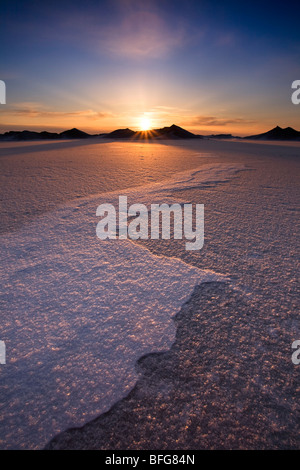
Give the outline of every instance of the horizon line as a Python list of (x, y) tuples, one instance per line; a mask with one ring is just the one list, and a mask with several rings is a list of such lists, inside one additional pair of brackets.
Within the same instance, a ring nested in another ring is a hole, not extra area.
[(141, 134), (145, 134), (160, 130), (171, 128), (173, 126), (177, 127), (196, 136), (202, 136), (206, 137), (223, 135), (241, 138), (250, 137), (253, 135), (258, 135), (263, 134), (277, 128), (282, 130), (291, 129), (300, 132), (290, 126), (282, 127), (277, 125), (266, 131), (256, 134), (234, 135), (230, 132), (218, 132), (198, 131), (196, 132), (207, 132), (201, 134), (195, 133), (173, 123), (173, 124), (164, 126), (159, 128), (153, 128), (145, 130), (135, 130), (129, 127), (118, 127), (112, 130), (100, 131), (101, 132), (89, 133), (92, 131), (84, 131), (76, 127), (71, 128), (62, 130), (52, 130), (51, 126), (42, 130), (36, 130), (36, 127), (40, 128), (40, 126), (35, 126), (31, 126), (27, 128), (22, 128), (22, 130), (18, 130), (13, 128), (9, 130), (5, 130), (0, 133), (1, 136), (14, 132), (18, 133), (25, 132), (31, 132), (39, 134), (45, 132), (59, 135), (72, 130), (76, 130), (80, 132), (84, 133), (92, 137), (94, 137), (112, 133), (116, 131), (123, 130), (129, 130), (133, 132)]

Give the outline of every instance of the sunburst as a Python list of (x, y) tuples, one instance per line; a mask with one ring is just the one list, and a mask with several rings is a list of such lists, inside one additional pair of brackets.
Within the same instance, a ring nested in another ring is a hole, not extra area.
[(151, 121), (150, 119), (146, 117), (142, 117), (140, 120), (140, 130), (142, 131), (146, 131), (150, 130), (151, 126)]

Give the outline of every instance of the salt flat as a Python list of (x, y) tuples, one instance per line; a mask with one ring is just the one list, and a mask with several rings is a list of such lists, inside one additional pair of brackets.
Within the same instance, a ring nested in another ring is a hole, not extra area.
[[(1, 448), (38, 448), (67, 427), (81, 425), (120, 400), (106, 416), (76, 432), (63, 434), (49, 446), (60, 448), (146, 448), (273, 447), (296, 447), (299, 443), (297, 429), (299, 414), (299, 376), (297, 367), (291, 363), (291, 342), (299, 337), (297, 277), (298, 273), (299, 147), (238, 142), (199, 141), (161, 144), (114, 142), (84, 144), (73, 142), (49, 144), (1, 145), (0, 154), (3, 211), (2, 244), (3, 319), (1, 323), (1, 339), (8, 342), (8, 361), (1, 370), (3, 395)], [(111, 242), (99, 254), (99, 242), (95, 235), (95, 210), (99, 202), (126, 190), (134, 201), (159, 197), (205, 204), (205, 246), (197, 253), (186, 252), (181, 241)], [(99, 330), (99, 310), (107, 317), (101, 331), (113, 330), (118, 316), (124, 336), (113, 335), (106, 346)], [(118, 352), (116, 360), (109, 365), (117, 374), (101, 373), (103, 357), (112, 358), (110, 346)], [(140, 379), (135, 375), (134, 364), (141, 355), (147, 355), (139, 363)], [(135, 308), (145, 322), (140, 323), (130, 316)], [(126, 328), (131, 319), (135, 326), (131, 339)], [(169, 349), (167, 356), (149, 354)], [(192, 184), (186, 184), (191, 174), (196, 174)], [(129, 367), (127, 360), (130, 349), (133, 353)], [(172, 318), (176, 314), (177, 338)], [(107, 390), (98, 395), (104, 382)], [(137, 381), (132, 393), (123, 399)], [(123, 363), (125, 374), (119, 378)]]
[(19, 228), (20, 224), (36, 217), (66, 201), (103, 192), (126, 188), (162, 180), (180, 171), (196, 168), (200, 165), (211, 162), (212, 157), (215, 163), (222, 162), (243, 162), (246, 156), (248, 163), (276, 158), (299, 158), (299, 146), (294, 143), (273, 145), (267, 144), (210, 140), (192, 141), (164, 141), (164, 143), (126, 142), (108, 142), (104, 140), (84, 139), (84, 141), (42, 142), (0, 142), (0, 166), (1, 232)]

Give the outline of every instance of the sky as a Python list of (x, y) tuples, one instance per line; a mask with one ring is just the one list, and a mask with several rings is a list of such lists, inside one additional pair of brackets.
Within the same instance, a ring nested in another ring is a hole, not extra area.
[(228, 133), (243, 136), (267, 131), (275, 126), (300, 128), (300, 105), (294, 105), (291, 100), (293, 80), (300, 80), (300, 1), (244, 1), (142, 0), (28, 1), (2, 0), (0, 6), (0, 79), (6, 83), (6, 104), (0, 104), (0, 132), (25, 129), (59, 131), (75, 127), (91, 133), (99, 133), (121, 128), (140, 129), (142, 120), (148, 119), (152, 129), (176, 124), (198, 134)]

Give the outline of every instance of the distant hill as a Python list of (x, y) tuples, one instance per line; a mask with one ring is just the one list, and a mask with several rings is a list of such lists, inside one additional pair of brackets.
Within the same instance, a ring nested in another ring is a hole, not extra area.
[(217, 139), (240, 139), (242, 138), (238, 136), (234, 136), (231, 134), (214, 134), (212, 135), (207, 135), (206, 138)]
[(5, 141), (22, 141), (33, 140), (58, 139), (59, 137), (60, 136), (56, 133), (51, 133), (44, 131), (39, 133), (39, 132), (25, 130), (23, 131), (12, 131), (4, 132), (6, 133), (0, 135), (0, 140)]
[(128, 128), (124, 129), (119, 129), (107, 134), (100, 134), (101, 137), (117, 139), (123, 139), (140, 140), (145, 139), (145, 140), (168, 139), (188, 139), (203, 138), (203, 136), (194, 134), (180, 127), (173, 124), (171, 126), (158, 129), (154, 129), (147, 131), (134, 131)]
[(171, 139), (233, 139), (269, 140), (286, 140), (300, 141), (300, 132), (290, 127), (282, 128), (278, 126), (271, 130), (261, 134), (248, 136), (243, 138), (226, 134), (218, 134), (205, 136), (194, 134), (174, 124), (170, 126), (146, 131), (134, 131), (128, 128), (120, 129), (115, 130), (109, 133), (95, 134), (89, 134), (80, 130), (75, 128), (58, 133), (54, 133), (46, 131), (38, 132), (25, 130), (23, 131), (10, 131), (0, 134), (0, 141), (19, 141), (42, 140), (84, 139), (89, 138), (125, 139), (134, 140), (148, 140)]
[(92, 137), (91, 136), (91, 135), (87, 133), (82, 131), (75, 128), (73, 128), (73, 129), (65, 131), (59, 134), (61, 139), (62, 138), (77, 139)]
[(45, 131), (39, 132), (25, 130), (23, 131), (10, 131), (3, 133), (5, 134), (0, 134), (0, 140), (9, 141), (17, 141), (40, 140), (49, 140), (72, 139), (79, 139), (93, 137), (93, 136), (77, 129), (74, 128), (69, 130), (58, 133), (53, 133)]
[(172, 126), (159, 129), (155, 129), (147, 131), (134, 131), (128, 128), (115, 130), (109, 133), (107, 133), (92, 135), (75, 128), (58, 133), (53, 133), (45, 131), (39, 132), (25, 130), (23, 131), (10, 131), (0, 134), (0, 140), (9, 141), (45, 140), (75, 139), (94, 138), (92, 137), (115, 139), (145, 140), (164, 139), (188, 139), (203, 138), (203, 136), (194, 134), (180, 127), (173, 124)]
[(170, 139), (176, 138), (174, 139), (181, 138), (179, 139), (203, 138), (203, 136), (197, 135), (190, 132), (180, 127), (173, 124), (169, 127), (165, 127), (160, 129), (154, 129), (153, 132), (154, 136), (158, 138), (172, 138)]
[(259, 140), (300, 140), (300, 132), (290, 127), (284, 128), (282, 128), (278, 126), (276, 126), (276, 127), (267, 132), (261, 134), (244, 137), (244, 139)]
[(118, 129), (107, 134), (100, 134), (101, 137), (105, 137), (115, 139), (120, 139), (118, 138), (124, 139), (131, 138), (135, 136), (136, 132), (128, 128), (124, 129)]

